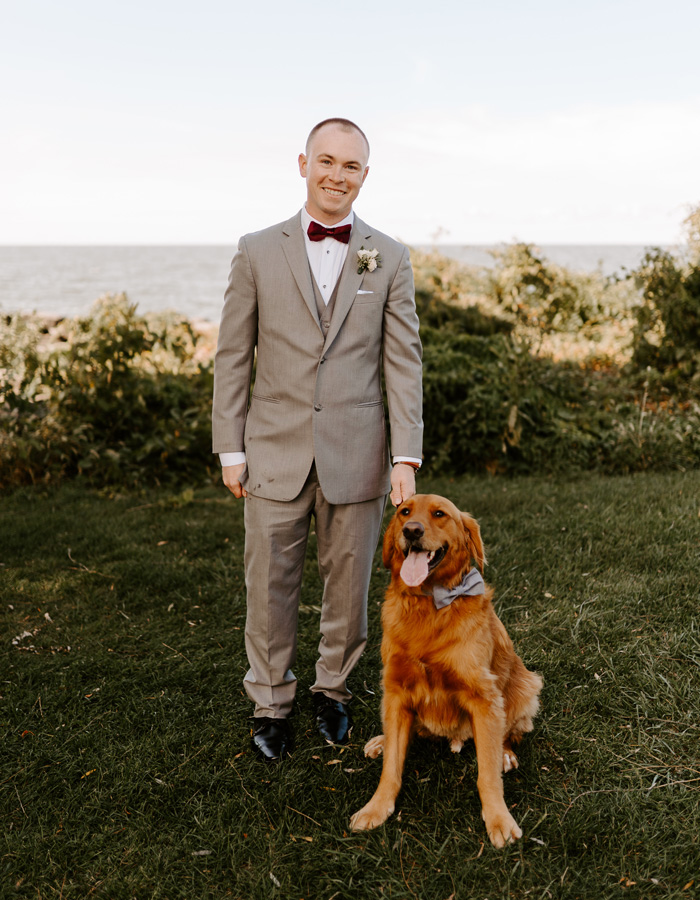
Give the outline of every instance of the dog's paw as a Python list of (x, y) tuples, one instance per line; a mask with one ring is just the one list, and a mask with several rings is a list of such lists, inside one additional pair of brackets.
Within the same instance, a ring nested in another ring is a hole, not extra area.
[(450, 740), (450, 750), (454, 753), (459, 753), (462, 749), (464, 745), (464, 742), (458, 739)]
[(370, 801), (367, 805), (352, 816), (350, 820), (350, 826), (351, 830), (356, 831), (369, 830), (377, 827), (385, 822), (394, 810), (394, 803), (387, 805)]
[(487, 831), (492, 844), (499, 849), (503, 848), (507, 843), (511, 843), (522, 837), (522, 832), (518, 825), (505, 807), (503, 811), (494, 815), (484, 816)]
[(517, 769), (519, 765), (517, 757), (513, 751), (508, 749), (504, 749), (503, 756), (503, 772), (506, 773), (513, 769)]
[(382, 753), (384, 744), (384, 735), (382, 734), (373, 738), (367, 742), (364, 748), (364, 756), (375, 759)]

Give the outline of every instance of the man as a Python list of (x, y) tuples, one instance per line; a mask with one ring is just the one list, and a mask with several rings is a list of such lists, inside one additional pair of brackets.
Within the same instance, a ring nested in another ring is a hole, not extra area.
[[(265, 760), (282, 760), (293, 743), (288, 717), (294, 701), (297, 616), (305, 551), (312, 515), (315, 520), (320, 574), (324, 583), (316, 680), (311, 689), (319, 732), (329, 743), (346, 743), (351, 724), (347, 678), (365, 647), (367, 631), (367, 592), (388, 489), (395, 506), (415, 493), (415, 470), (419, 467), (422, 447), (421, 353), (409, 255), (405, 247), (360, 221), (351, 208), (368, 174), (369, 145), (363, 131), (346, 119), (329, 119), (314, 127), (298, 162), (308, 192), (305, 207), (288, 221), (242, 238), (233, 261), (223, 310), (215, 366), (212, 449), (221, 455), (223, 481), (236, 498), (245, 497), (247, 617), (245, 637), (249, 666), (243, 685), (255, 706), (254, 747)], [(389, 461), (381, 381), (382, 366), (387, 390), (393, 469)], [(255, 358), (255, 383), (248, 401)]]

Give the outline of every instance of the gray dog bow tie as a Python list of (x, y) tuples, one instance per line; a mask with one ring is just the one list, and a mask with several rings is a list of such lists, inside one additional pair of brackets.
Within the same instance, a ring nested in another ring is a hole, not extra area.
[(436, 609), (441, 609), (451, 604), (454, 599), (460, 596), (476, 596), (485, 593), (485, 584), (479, 571), (474, 567), (465, 575), (461, 583), (453, 588), (447, 589), (437, 585), (433, 589), (433, 598)]

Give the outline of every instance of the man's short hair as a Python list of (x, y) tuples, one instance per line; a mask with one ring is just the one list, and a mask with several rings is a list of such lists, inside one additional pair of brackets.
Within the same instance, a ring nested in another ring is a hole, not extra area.
[(313, 137), (323, 128), (330, 125), (336, 126), (345, 131), (356, 131), (363, 139), (366, 145), (369, 158), (370, 147), (367, 137), (360, 127), (350, 120), (339, 117), (334, 117), (326, 119), (315, 125), (309, 134), (306, 144), (306, 151), (307, 155)]

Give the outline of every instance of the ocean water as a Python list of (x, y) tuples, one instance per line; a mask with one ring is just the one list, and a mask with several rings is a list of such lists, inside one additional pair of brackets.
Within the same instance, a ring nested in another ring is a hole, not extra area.
[(35, 312), (40, 314), (71, 317), (87, 314), (94, 301), (105, 294), (125, 292), (142, 312), (173, 310), (190, 318), (219, 321), (233, 250), (223, 246), (114, 246), (26, 247), (0, 247), (0, 312)]
[[(172, 310), (188, 317), (218, 323), (234, 247), (225, 246), (193, 246), (138, 246), (0, 247), (0, 313), (22, 312), (61, 317), (72, 317), (86, 314), (95, 300), (107, 293), (125, 292), (142, 312)], [(640, 245), (542, 245), (540, 249), (545, 258), (574, 270), (587, 271), (599, 268), (606, 274), (634, 268), (642, 258), (646, 248)], [(438, 250), (469, 265), (488, 266), (493, 262), (487, 246), (442, 245)]]

